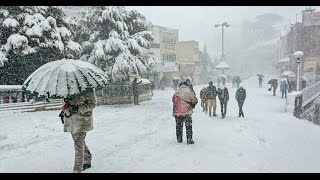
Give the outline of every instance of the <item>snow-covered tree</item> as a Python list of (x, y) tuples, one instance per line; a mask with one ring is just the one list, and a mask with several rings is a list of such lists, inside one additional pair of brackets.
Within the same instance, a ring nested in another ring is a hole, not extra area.
[(136, 11), (127, 11), (124, 7), (118, 6), (115, 7), (107, 6), (93, 7), (89, 13), (83, 13), (82, 17), (76, 17), (78, 25), (73, 27), (77, 33), (77, 38), (81, 44), (83, 49), (83, 53), (82, 59), (96, 65), (106, 72), (113, 81), (114, 82), (124, 82), (129, 80), (129, 75), (131, 72), (141, 75), (149, 72), (155, 65), (155, 60), (151, 57), (143, 54), (142, 50), (143, 48), (150, 49), (150, 43), (153, 39), (153, 34), (149, 31), (152, 25), (143, 15)]
[(12, 79), (14, 82), (4, 81), (0, 83), (11, 84), (20, 84), (36, 69), (45, 63), (54, 60), (60, 59), (65, 57), (72, 58), (80, 58), (82, 49), (80, 45), (72, 40), (72, 34), (68, 28), (68, 22), (66, 22), (65, 16), (61, 8), (56, 6), (0, 6), (0, 67), (0, 76), (6, 76), (6, 79)]

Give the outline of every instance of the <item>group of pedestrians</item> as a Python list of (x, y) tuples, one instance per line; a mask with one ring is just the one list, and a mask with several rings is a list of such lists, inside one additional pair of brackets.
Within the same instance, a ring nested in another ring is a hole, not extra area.
[[(217, 95), (220, 103), (221, 111), (221, 118), (225, 118), (227, 111), (227, 106), (229, 99), (229, 92), (227, 87), (223, 86), (219, 87), (218, 89), (214, 86), (212, 81), (210, 81), (208, 87), (205, 87), (201, 89), (200, 93), (201, 105), (203, 109), (203, 112), (209, 113), (209, 116), (217, 116), (216, 111), (216, 99)], [(242, 107), (246, 97), (246, 90), (241, 86), (237, 89), (235, 97), (238, 103), (239, 107), (239, 117), (244, 117), (243, 110), (242, 112)]]

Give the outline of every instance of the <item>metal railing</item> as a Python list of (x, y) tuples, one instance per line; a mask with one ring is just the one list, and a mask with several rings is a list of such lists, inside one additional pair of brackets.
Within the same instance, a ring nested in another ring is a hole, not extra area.
[(315, 99), (316, 98), (320, 95), (320, 81), (308, 87), (303, 90), (302, 91), (302, 106), (304, 106)]
[(302, 90), (300, 94), (296, 95), (295, 99), (294, 112), (294, 116), (298, 118), (303, 118), (305, 115), (310, 109), (311, 108), (314, 101), (316, 99), (320, 96), (320, 81)]

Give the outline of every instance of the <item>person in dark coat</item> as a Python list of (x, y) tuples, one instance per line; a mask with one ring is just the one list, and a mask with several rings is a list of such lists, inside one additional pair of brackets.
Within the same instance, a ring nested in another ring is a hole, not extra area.
[(258, 79), (259, 83), (259, 87), (262, 87), (263, 77), (261, 76), (260, 75)]
[(238, 103), (239, 109), (239, 117), (242, 117), (240, 116), (244, 117), (243, 111), (242, 109), (244, 102), (246, 98), (246, 90), (241, 86), (236, 92), (236, 93), (235, 97)]
[(211, 82), (210, 80), (209, 85), (207, 88), (207, 94), (208, 102), (209, 116), (211, 116), (211, 112), (213, 116), (216, 116), (216, 101), (217, 91), (215, 85), (214, 87), (212, 80)]
[(207, 91), (207, 87), (203, 87), (205, 88), (202, 88), (200, 92), (201, 106), (203, 108), (203, 112), (205, 111), (207, 113), (208, 106)]
[(273, 89), (273, 96), (276, 96), (276, 90), (278, 86), (278, 82), (276, 81), (272, 81), (271, 87), (269, 87)]
[(226, 115), (227, 109), (227, 104), (229, 99), (229, 95), (228, 90), (226, 87), (222, 86), (221, 88), (218, 88), (218, 97), (220, 102), (221, 110), (222, 117), (223, 119)]
[(142, 80), (138, 82), (137, 83), (137, 78), (134, 78), (133, 82), (132, 83), (132, 87), (134, 98), (134, 105), (139, 105), (139, 97), (138, 99), (139, 94), (138, 89), (138, 85), (142, 83)]
[(191, 90), (188, 86), (188, 82), (182, 82), (179, 87), (175, 92), (172, 98), (173, 106), (173, 111), (172, 116), (174, 116), (176, 121), (176, 133), (177, 141), (178, 143), (182, 143), (183, 139), (183, 123), (185, 122), (186, 129), (187, 143), (188, 144), (194, 144), (193, 137), (192, 139), (193, 134), (192, 127), (192, 117), (193, 110), (198, 102), (198, 100), (196, 96)]

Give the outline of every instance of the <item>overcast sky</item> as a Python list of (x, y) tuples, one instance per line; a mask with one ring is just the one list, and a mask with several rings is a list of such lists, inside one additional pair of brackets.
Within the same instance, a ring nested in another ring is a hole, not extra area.
[[(225, 19), (230, 23), (229, 32), (232, 32), (231, 28), (234, 30), (238, 29), (244, 19), (252, 20), (257, 15), (265, 13), (275, 13), (285, 17), (286, 18), (285, 22), (290, 23), (290, 19), (294, 23), (296, 18), (296, 14), (307, 7), (305, 6), (128, 6), (128, 10), (136, 9), (145, 16), (150, 21), (154, 24), (174, 28), (179, 29), (179, 41), (188, 40), (194, 40), (199, 41), (201, 51), (205, 42), (210, 50), (212, 47), (212, 43), (217, 40), (217, 33), (221, 34), (221, 28), (214, 28), (214, 24), (223, 22)], [(228, 29), (224, 32), (228, 37)], [(318, 5), (311, 8), (315, 8), (320, 9)], [(301, 15), (299, 13), (297, 17), (301, 19)]]

